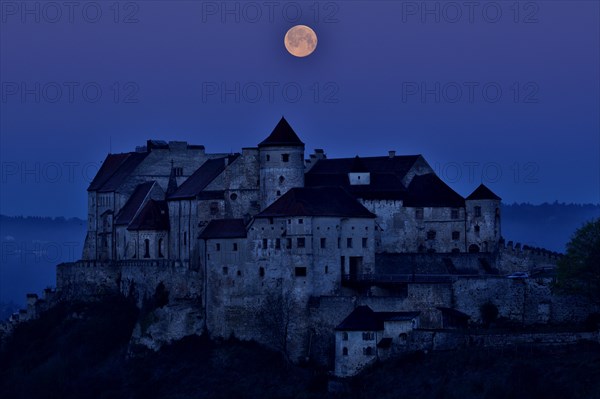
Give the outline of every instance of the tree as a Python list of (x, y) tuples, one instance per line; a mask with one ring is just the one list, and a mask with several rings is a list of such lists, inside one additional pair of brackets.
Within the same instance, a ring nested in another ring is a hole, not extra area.
[(285, 359), (289, 361), (288, 347), (290, 328), (293, 316), (293, 312), (295, 308), (295, 304), (289, 293), (271, 293), (266, 296), (258, 312), (257, 319), (261, 327), (261, 332), (264, 338), (272, 344), (277, 350), (281, 352)]
[(589, 222), (577, 229), (568, 243), (566, 249), (566, 254), (558, 261), (557, 279), (556, 288), (565, 293), (578, 294), (582, 295), (595, 302), (600, 302), (600, 218)]

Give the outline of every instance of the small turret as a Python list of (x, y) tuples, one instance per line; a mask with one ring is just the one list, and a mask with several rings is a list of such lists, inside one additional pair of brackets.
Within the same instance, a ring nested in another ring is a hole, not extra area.
[(260, 201), (261, 209), (264, 209), (284, 194), (291, 188), (304, 186), (304, 144), (297, 135), (283, 116), (277, 125), (269, 136), (258, 145), (259, 151), (260, 177)]

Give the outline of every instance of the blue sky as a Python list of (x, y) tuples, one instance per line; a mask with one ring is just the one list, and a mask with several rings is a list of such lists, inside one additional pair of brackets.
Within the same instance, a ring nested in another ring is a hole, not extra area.
[[(348, 1), (340, 2), (131, 1), (61, 2), (1, 1), (0, 6), (0, 148), (1, 172), (0, 213), (11, 215), (86, 216), (86, 187), (107, 152), (129, 152), (149, 139), (182, 140), (205, 145), (210, 152), (238, 151), (264, 139), (283, 114), (307, 145), (307, 153), (322, 147), (329, 157), (385, 155), (392, 148), (399, 154), (423, 154), (444, 180), (464, 196), (483, 181), (507, 202), (600, 202), (600, 116), (599, 3), (595, 1), (479, 2)], [(297, 24), (309, 25), (318, 33), (319, 45), (313, 55), (301, 59), (288, 55), (282, 43), (286, 30)]]

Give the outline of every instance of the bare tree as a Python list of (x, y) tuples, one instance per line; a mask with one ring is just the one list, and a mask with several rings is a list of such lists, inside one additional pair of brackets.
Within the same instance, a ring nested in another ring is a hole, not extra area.
[(260, 327), (259, 329), (263, 337), (274, 346), (274, 348), (281, 352), (286, 360), (290, 362), (288, 351), (288, 345), (290, 338), (290, 327), (292, 320), (295, 307), (295, 303), (289, 292), (279, 292), (275, 293), (271, 292), (266, 296), (258, 310), (256, 317)]

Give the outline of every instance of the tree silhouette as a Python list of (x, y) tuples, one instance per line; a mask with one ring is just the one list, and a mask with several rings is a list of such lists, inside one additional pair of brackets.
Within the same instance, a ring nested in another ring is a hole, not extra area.
[(567, 245), (567, 250), (565, 256), (559, 260), (558, 265), (557, 282), (556, 287), (561, 291), (566, 293), (581, 294), (596, 302), (600, 302), (600, 218), (589, 222), (577, 229)]

